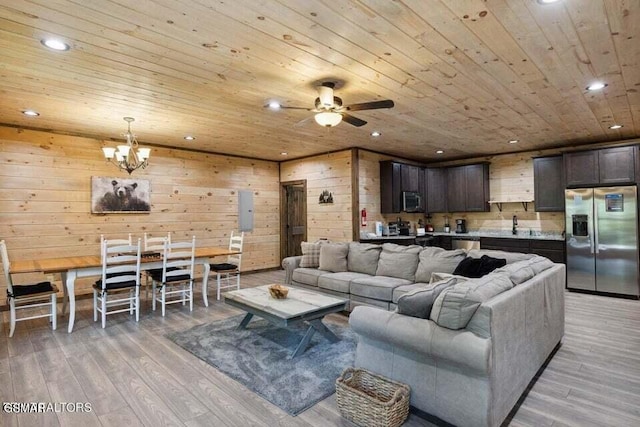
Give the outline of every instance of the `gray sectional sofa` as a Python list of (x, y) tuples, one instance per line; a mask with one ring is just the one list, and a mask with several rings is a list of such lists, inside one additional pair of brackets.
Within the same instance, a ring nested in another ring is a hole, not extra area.
[[(379, 248), (380, 260), (406, 269), (411, 252), (418, 256), (412, 281), (406, 270), (400, 278), (388, 268), (376, 269), (386, 275), (371, 275), (357, 271), (336, 273), (313, 268), (295, 268), (300, 259), (286, 259), (283, 263), (290, 284), (315, 288), (323, 292), (348, 296), (351, 302), (350, 325), (359, 337), (355, 365), (408, 384), (411, 388), (411, 405), (452, 424), (460, 426), (498, 426), (503, 422), (531, 381), (561, 340), (564, 333), (564, 308), (565, 266), (536, 255), (476, 250), (463, 253), (432, 248), (404, 250), (405, 256), (394, 255), (402, 249), (388, 246), (384, 257), (384, 248)], [(478, 279), (471, 279), (439, 273), (451, 273), (457, 260), (466, 256), (478, 258), (485, 254), (506, 260), (508, 264)], [(445, 289), (435, 296), (427, 319), (402, 314), (404, 304), (421, 293), (428, 294), (438, 285)], [(349, 245), (349, 255), (361, 253), (358, 242)], [(427, 273), (437, 278), (436, 283), (428, 284)], [(400, 309), (394, 310), (403, 294)], [(361, 266), (349, 265), (355, 269), (361, 270)]]

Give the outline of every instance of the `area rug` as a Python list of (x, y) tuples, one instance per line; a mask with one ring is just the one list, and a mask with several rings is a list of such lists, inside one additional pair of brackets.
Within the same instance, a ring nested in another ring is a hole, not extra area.
[(355, 354), (356, 338), (350, 328), (326, 322), (325, 323), (341, 340), (336, 343), (331, 343), (318, 333), (314, 335), (306, 351), (294, 359), (287, 358), (301, 340), (306, 330), (305, 324), (293, 329), (279, 328), (255, 317), (244, 331), (236, 329), (243, 317), (242, 315), (223, 320), (196, 326), (185, 331), (172, 333), (166, 336), (173, 342), (247, 387), (264, 398), (292, 415), (296, 415), (335, 392), (335, 381), (346, 367), (353, 366)]

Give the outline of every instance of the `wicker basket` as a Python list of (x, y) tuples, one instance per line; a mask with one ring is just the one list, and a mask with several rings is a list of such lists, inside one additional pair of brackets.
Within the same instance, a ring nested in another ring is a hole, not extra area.
[(368, 427), (396, 427), (402, 425), (408, 416), (409, 410), (410, 390), (409, 386), (372, 373), (364, 369), (346, 368), (336, 382), (336, 397), (337, 405), (341, 415), (359, 426)]

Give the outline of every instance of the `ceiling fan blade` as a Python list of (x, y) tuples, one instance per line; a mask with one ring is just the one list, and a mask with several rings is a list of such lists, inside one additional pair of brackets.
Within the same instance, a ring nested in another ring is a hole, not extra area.
[(341, 114), (344, 121), (354, 126), (359, 127), (363, 126), (368, 123), (367, 122), (358, 118), (343, 112), (344, 113), (339, 113)]
[(396, 104), (391, 100), (383, 100), (379, 101), (375, 101), (350, 105), (345, 108), (349, 111), (370, 110), (374, 109), (391, 108)]
[(300, 127), (306, 125), (313, 117), (314, 116), (310, 116), (306, 118), (300, 121), (299, 121), (292, 126), (294, 127)]
[(282, 105), (277, 108), (273, 108), (268, 104), (264, 105), (264, 108), (270, 108), (275, 110), (282, 109), (293, 109), (310, 111), (312, 110), (309, 108), (304, 107), (286, 106), (282, 106)]

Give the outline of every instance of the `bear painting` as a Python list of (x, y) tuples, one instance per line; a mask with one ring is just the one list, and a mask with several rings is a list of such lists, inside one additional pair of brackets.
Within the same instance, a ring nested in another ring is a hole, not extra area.
[(150, 213), (150, 188), (148, 180), (125, 179), (98, 177), (92, 177), (92, 213)]

